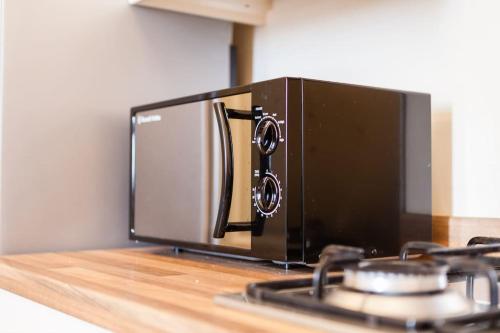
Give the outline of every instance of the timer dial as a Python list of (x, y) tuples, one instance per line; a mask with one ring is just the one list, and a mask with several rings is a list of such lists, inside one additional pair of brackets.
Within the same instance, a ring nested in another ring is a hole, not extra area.
[(277, 178), (273, 175), (267, 172), (259, 181), (258, 185), (254, 188), (254, 197), (256, 206), (259, 211), (264, 215), (268, 216), (273, 214), (277, 209), (279, 205), (281, 198), (281, 189), (280, 184)]
[(255, 141), (260, 151), (264, 155), (269, 155), (273, 153), (277, 148), (280, 138), (280, 131), (278, 123), (274, 118), (270, 117), (263, 117), (259, 122), (256, 127), (255, 134)]

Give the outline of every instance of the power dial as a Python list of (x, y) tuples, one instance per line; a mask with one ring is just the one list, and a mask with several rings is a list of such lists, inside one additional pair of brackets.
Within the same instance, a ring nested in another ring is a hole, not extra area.
[(256, 126), (254, 137), (255, 142), (260, 150), (261, 154), (266, 155), (270, 155), (277, 149), (280, 139), (281, 135), (279, 125), (277, 121), (271, 116), (267, 116), (262, 118)]
[(282, 190), (279, 182), (276, 176), (271, 173), (266, 173), (259, 181), (257, 185), (254, 189), (254, 197), (255, 205), (258, 211), (264, 216), (272, 216), (276, 211), (280, 205), (281, 197), (281, 192)]

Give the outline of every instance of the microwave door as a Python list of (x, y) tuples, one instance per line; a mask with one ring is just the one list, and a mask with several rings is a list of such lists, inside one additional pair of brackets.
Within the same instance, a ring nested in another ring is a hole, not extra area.
[[(250, 232), (227, 232), (223, 238), (212, 238), (219, 206), (222, 177), (222, 156), (219, 131), (213, 109), (214, 100), (203, 101), (172, 106), (137, 113), (133, 120), (133, 157), (134, 223), (135, 235), (157, 239), (206, 244), (220, 245), (250, 249)], [(234, 145), (234, 186), (229, 221), (250, 221), (251, 201), (250, 179), (251, 173), (251, 123), (238, 120), (230, 120)], [(219, 98), (235, 108), (250, 109), (250, 94)]]

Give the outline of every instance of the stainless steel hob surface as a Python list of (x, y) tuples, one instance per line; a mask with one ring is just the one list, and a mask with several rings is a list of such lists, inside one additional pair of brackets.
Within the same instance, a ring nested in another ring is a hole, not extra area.
[(300, 324), (334, 332), (397, 331), (464, 332), (500, 332), (500, 309), (498, 305), (500, 270), (500, 251), (500, 238), (474, 237), (464, 248), (449, 248), (430, 242), (409, 242), (402, 248), (399, 259), (373, 260), (364, 259), (363, 250), (351, 247), (332, 245), (325, 248), (311, 278), (254, 283), (247, 286), (245, 294), (220, 295), (216, 299), (217, 303), (287, 320)]

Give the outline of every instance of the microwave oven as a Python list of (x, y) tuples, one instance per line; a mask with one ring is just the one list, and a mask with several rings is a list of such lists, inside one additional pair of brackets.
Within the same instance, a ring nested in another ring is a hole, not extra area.
[(272, 80), (134, 107), (131, 111), (130, 216), (129, 237), (134, 240), (166, 244), (181, 248), (271, 260), (280, 263), (316, 263), (322, 248), (329, 244), (337, 244), (364, 248), (367, 257), (397, 256), (400, 246), (409, 241), (430, 241), (432, 233), (431, 220), (431, 148), (430, 95), (426, 94), (298, 78), (279, 78)]

